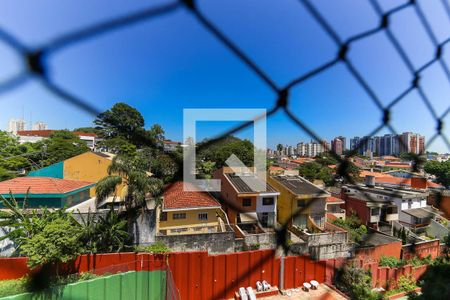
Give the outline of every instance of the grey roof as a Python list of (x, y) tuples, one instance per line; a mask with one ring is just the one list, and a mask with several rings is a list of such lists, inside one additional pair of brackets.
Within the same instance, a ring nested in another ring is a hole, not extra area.
[(395, 242), (401, 241), (400, 239), (377, 232), (371, 232), (364, 235), (359, 245), (361, 247), (373, 247), (375, 246), (389, 244)]
[(399, 198), (404, 199), (415, 199), (420, 197), (424, 197), (428, 196), (428, 193), (419, 191), (412, 190), (408, 190), (397, 188), (390, 188), (375, 186), (377, 187), (368, 187), (364, 185), (345, 185), (344, 188), (352, 189), (355, 190), (347, 194), (352, 195), (361, 200), (367, 201), (378, 202), (384, 202), (392, 200), (390, 199), (380, 199), (370, 195), (370, 194), (374, 194), (383, 196)]
[(423, 208), (416, 208), (412, 209), (404, 210), (402, 212), (406, 213), (417, 218), (431, 218), (434, 214), (434, 213), (430, 211)]
[(253, 174), (240, 174), (241, 176), (245, 176), (245, 181), (243, 179), (239, 176), (233, 173), (226, 173), (225, 176), (229, 179), (232, 184), (237, 190), (240, 193), (249, 193), (268, 192), (272, 193), (277, 192), (279, 192), (267, 183), (265, 185), (265, 190), (254, 190), (250, 187), (247, 185), (248, 184), (244, 181), (257, 183), (255, 184), (264, 186), (265, 181), (263, 181), (255, 175)]
[(291, 191), (297, 195), (309, 195), (314, 194), (314, 195), (322, 193), (325, 195), (329, 195), (326, 192), (302, 177), (297, 175), (279, 175), (270, 177), (277, 181)]

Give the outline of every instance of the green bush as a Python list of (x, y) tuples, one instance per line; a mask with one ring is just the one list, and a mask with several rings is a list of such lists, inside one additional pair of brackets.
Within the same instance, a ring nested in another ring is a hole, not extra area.
[(408, 260), (403, 260), (395, 258), (397, 257), (388, 256), (384, 256), (384, 255), (380, 257), (379, 266), (392, 268), (396, 268), (401, 267), (405, 265), (410, 265), (414, 267), (416, 267), (424, 265), (428, 265), (432, 264), (433, 261), (430, 254), (424, 258), (414, 257)]
[(371, 273), (367, 270), (353, 266), (345, 266), (344, 268), (340, 269), (337, 273), (335, 284), (337, 288), (349, 296), (352, 300), (376, 300), (381, 299), (381, 294), (376, 292), (372, 291), (372, 278)]
[(360, 243), (363, 239), (363, 236), (368, 232), (366, 226), (361, 224), (361, 222), (359, 218), (355, 215), (347, 216), (345, 220), (339, 218), (332, 221), (333, 224), (340, 227), (344, 229), (348, 232), (350, 240), (356, 243)]
[(397, 283), (397, 287), (386, 292), (384, 295), (389, 296), (400, 293), (405, 292), (409, 293), (415, 290), (417, 287), (415, 279), (410, 275), (408, 276), (402, 275), (399, 279)]
[(391, 256), (386, 256), (382, 255), (379, 261), (379, 266), (385, 267), (394, 268), (398, 267), (403, 264), (402, 261), (395, 257)]
[(171, 249), (166, 245), (162, 242), (155, 242), (154, 244), (147, 246), (140, 246), (136, 247), (135, 251), (140, 252), (145, 252), (155, 254), (163, 254), (171, 252)]
[(68, 262), (75, 259), (79, 255), (81, 254), (82, 247), (79, 242), (80, 232), (79, 226), (75, 226), (69, 219), (57, 219), (44, 226), (43, 230), (24, 242), (21, 248), (21, 252), (29, 258), (27, 264), (32, 268), (46, 264), (51, 264), (59, 262)]
[(256, 244), (250, 244), (249, 247), (250, 250), (259, 250), (260, 248), (260, 244), (258, 243), (254, 243)]

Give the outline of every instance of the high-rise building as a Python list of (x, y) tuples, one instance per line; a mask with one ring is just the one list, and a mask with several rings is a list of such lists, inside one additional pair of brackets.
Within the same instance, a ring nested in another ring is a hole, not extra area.
[(358, 146), (360, 142), (360, 138), (356, 136), (356, 137), (350, 139), (350, 150), (355, 150)]
[(332, 140), (331, 145), (331, 150), (337, 154), (338, 155), (342, 155), (344, 150), (344, 143), (340, 138), (336, 138)]
[(32, 129), (33, 130), (47, 130), (48, 128), (47, 124), (44, 122), (37, 122), (33, 124)]
[(305, 143), (301, 142), (297, 144), (297, 155), (302, 156), (306, 156), (307, 154), (307, 147)]
[(342, 136), (340, 136), (336, 137), (336, 138), (342, 141), (342, 148), (343, 152), (347, 150), (347, 144), (346, 140), (347, 141), (346, 137)]
[(370, 137), (366, 136), (362, 138), (356, 137), (350, 139), (350, 149), (353, 150), (359, 146), (358, 153), (364, 155), (369, 149), (371, 153), (373, 153), (379, 156), (392, 155), (398, 155), (406, 152), (420, 154), (425, 152), (425, 137), (419, 134), (409, 132), (405, 132), (400, 135), (390, 134), (386, 134), (383, 136), (378, 136)]
[(8, 126), (8, 132), (10, 132), (14, 134), (17, 134), (18, 131), (22, 131), (26, 129), (25, 128), (26, 122), (22, 119), (10, 119)]

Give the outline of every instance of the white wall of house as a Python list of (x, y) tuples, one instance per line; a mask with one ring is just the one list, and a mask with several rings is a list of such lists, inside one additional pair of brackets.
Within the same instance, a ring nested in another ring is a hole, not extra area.
[[(266, 194), (261, 194), (257, 197), (256, 208), (256, 212), (258, 213), (269, 212), (273, 213), (276, 212), (277, 199), (278, 193), (268, 193)], [(274, 198), (273, 205), (263, 205), (263, 198)]]

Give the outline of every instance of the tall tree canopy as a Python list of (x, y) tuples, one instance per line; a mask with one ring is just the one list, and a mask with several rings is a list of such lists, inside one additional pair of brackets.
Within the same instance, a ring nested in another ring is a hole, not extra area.
[(437, 181), (445, 186), (450, 186), (450, 161), (441, 162), (435, 161), (429, 161), (425, 163), (424, 168), (425, 172), (436, 176)]
[(103, 137), (111, 138), (116, 137), (122, 137), (128, 140), (132, 140), (135, 136), (137, 131), (141, 130), (145, 124), (144, 119), (140, 112), (135, 109), (127, 104), (123, 103), (116, 103), (112, 108), (104, 112), (99, 114), (96, 118), (94, 122), (98, 127)]
[(151, 128), (147, 130), (144, 128), (145, 122), (143, 117), (139, 111), (125, 103), (116, 103), (112, 108), (98, 115), (94, 121), (100, 136), (105, 139), (101, 142), (100, 146), (105, 148), (109, 151), (116, 153), (123, 153), (130, 150), (130, 144), (134, 145), (137, 147), (158, 147), (162, 148), (164, 139), (164, 131), (160, 125), (154, 124)]
[[(215, 167), (218, 169), (224, 166), (227, 159), (234, 153), (246, 166), (253, 166), (254, 147), (251, 141), (247, 140), (242, 140), (236, 137), (231, 136), (225, 138), (219, 142), (207, 146), (199, 151), (198, 156), (200, 158), (199, 162), (206, 161), (210, 161), (215, 162)], [(206, 140), (200, 143), (199, 143), (198, 147), (202, 147), (205, 143), (209, 142)]]

